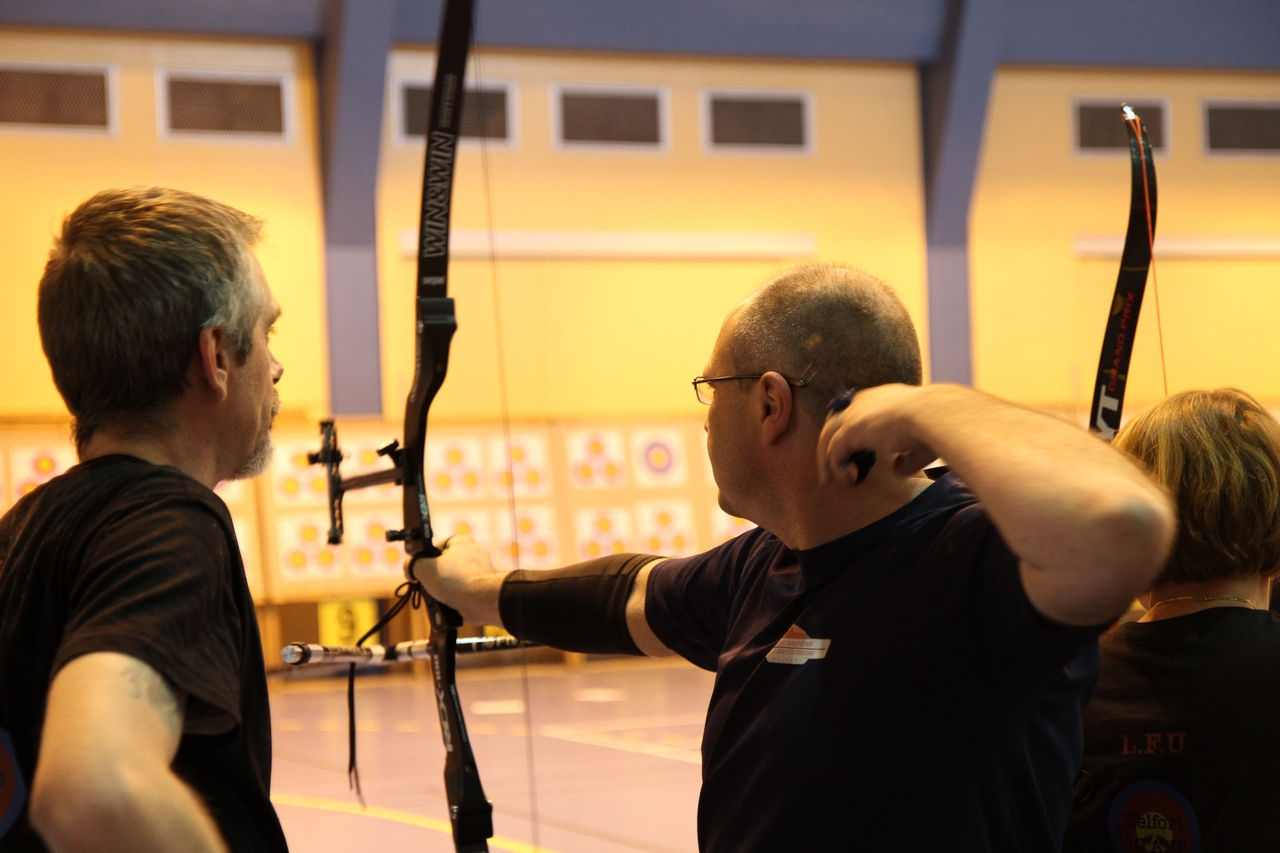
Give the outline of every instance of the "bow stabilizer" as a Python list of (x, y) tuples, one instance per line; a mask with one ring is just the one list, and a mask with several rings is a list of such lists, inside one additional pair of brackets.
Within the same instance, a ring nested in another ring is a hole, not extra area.
[(1130, 214), (1116, 287), (1108, 318), (1089, 418), (1089, 428), (1109, 441), (1118, 432), (1137, 325), (1153, 254), (1157, 198), (1155, 169), (1148, 133), (1139, 116), (1126, 104), (1121, 107), (1128, 134), (1132, 169)]

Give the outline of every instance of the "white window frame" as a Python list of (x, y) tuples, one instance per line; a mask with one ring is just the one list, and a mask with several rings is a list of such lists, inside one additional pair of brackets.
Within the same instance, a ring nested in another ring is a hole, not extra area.
[[(815, 116), (816, 100), (814, 94), (808, 90), (751, 88), (722, 86), (703, 87), (699, 93), (699, 117), (702, 151), (707, 155), (732, 157), (757, 156), (808, 157), (816, 154), (816, 123)], [(713, 140), (711, 105), (716, 95), (728, 98), (754, 98), (762, 100), (799, 99), (803, 105), (803, 129), (805, 140), (804, 146), (734, 145), (716, 145)]]
[[(519, 115), (518, 100), (519, 88), (516, 81), (509, 79), (488, 79), (478, 80), (471, 78), (464, 85), (468, 89), (504, 90), (506, 95), (507, 126), (508, 134), (506, 139), (459, 137), (459, 144), (463, 147), (483, 147), (487, 149), (515, 149), (519, 147)], [(434, 77), (420, 74), (402, 73), (392, 77), (389, 82), (388, 110), (392, 133), (391, 138), (397, 146), (404, 147), (421, 148), (425, 138), (404, 134), (403, 95), (404, 89), (408, 86), (434, 88)]]
[(1280, 150), (1212, 150), (1209, 145), (1209, 127), (1208, 114), (1210, 107), (1262, 107), (1280, 110), (1280, 99), (1258, 97), (1260, 98), (1203, 98), (1201, 104), (1201, 124), (1202, 152), (1207, 158), (1228, 160), (1245, 159), (1275, 159), (1280, 156)]
[(107, 115), (107, 127), (81, 127), (39, 124), (0, 123), (0, 135), (11, 136), (58, 136), (78, 138), (118, 138), (120, 130), (120, 120), (118, 68), (115, 63), (101, 62), (48, 61), (0, 58), (0, 68), (19, 71), (84, 73), (93, 71), (104, 72), (106, 81)]
[[(658, 84), (636, 84), (585, 82), (566, 82), (549, 84), (551, 146), (554, 151), (569, 152), (611, 152), (623, 154), (646, 154), (665, 155), (670, 153), (672, 146), (672, 131), (670, 90), (667, 86)], [(562, 139), (562, 126), (561, 103), (563, 94), (606, 95), (656, 95), (658, 104), (658, 122), (659, 140), (657, 144), (566, 141)]]
[[(156, 67), (155, 74), (157, 134), (162, 141), (231, 144), (254, 146), (290, 146), (297, 140), (297, 107), (296, 76), (292, 70), (278, 69), (230, 69), (223, 67), (182, 66)], [(281, 87), (283, 133), (278, 136), (270, 134), (205, 131), (173, 131), (169, 127), (168, 82), (173, 77), (189, 79), (251, 83), (278, 83)]]
[(1165, 96), (1129, 94), (1122, 96), (1113, 96), (1102, 94), (1077, 95), (1072, 97), (1070, 109), (1071, 147), (1073, 155), (1083, 159), (1129, 157), (1128, 148), (1104, 150), (1104, 149), (1081, 148), (1079, 144), (1079, 107), (1088, 106), (1118, 106), (1120, 102), (1136, 102), (1156, 103), (1161, 106), (1164, 120), (1164, 144), (1160, 147), (1152, 146), (1153, 158), (1162, 159), (1172, 155), (1173, 151), (1173, 112), (1171, 99)]

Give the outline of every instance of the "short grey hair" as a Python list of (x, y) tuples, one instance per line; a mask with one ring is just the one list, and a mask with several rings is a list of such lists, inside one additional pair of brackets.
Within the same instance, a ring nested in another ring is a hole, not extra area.
[(64, 220), (39, 285), (38, 318), (42, 343), (56, 385), (75, 421), (74, 438), (80, 449), (99, 428), (114, 422), (142, 423), (157, 416), (164, 405), (181, 394), (200, 330), (217, 325), (225, 330), (232, 355), (243, 364), (252, 348), (254, 328), (264, 307), (254, 284), (249, 252), (259, 237), (263, 221), (222, 203), (187, 192), (155, 187), (104, 190), (83, 203)]
[(749, 374), (775, 370), (792, 379), (803, 379), (809, 387), (796, 392), (799, 403), (819, 424), (825, 419), (826, 408), (833, 397), (846, 390), (861, 389), (889, 383), (922, 384), (921, 354), (915, 328), (903, 303), (888, 285), (866, 272), (837, 264), (802, 265), (777, 275), (752, 294), (737, 310), (729, 351), (737, 371)]

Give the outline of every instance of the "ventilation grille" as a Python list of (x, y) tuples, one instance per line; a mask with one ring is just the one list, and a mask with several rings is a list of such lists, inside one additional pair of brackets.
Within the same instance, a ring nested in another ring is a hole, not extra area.
[(109, 127), (106, 71), (54, 71), (0, 68), (0, 123), (68, 128), (92, 128), (105, 129)]
[(1280, 151), (1280, 105), (1256, 106), (1233, 106), (1217, 105), (1206, 109), (1207, 133), (1209, 150), (1214, 152)]
[(659, 98), (658, 93), (606, 93), (562, 92), (560, 98), (561, 141), (568, 143), (613, 144), (657, 146), (662, 143)]
[[(1110, 102), (1095, 102), (1076, 104), (1077, 148), (1083, 151), (1107, 151), (1118, 150), (1129, 151), (1128, 135), (1122, 114), (1120, 101)], [(1165, 111), (1162, 103), (1127, 101), (1147, 128), (1150, 144), (1154, 150), (1164, 151), (1165, 146)]]
[[(460, 135), (465, 138), (482, 138), (500, 140), (507, 140), (509, 136), (508, 105), (508, 92), (501, 88), (467, 88), (464, 96), (460, 130)], [(402, 132), (404, 137), (425, 137), (428, 124), (433, 86), (405, 85), (402, 91)]]
[(168, 129), (175, 133), (251, 135), (283, 137), (285, 132), (283, 87), (280, 81), (248, 81), (200, 78), (170, 77), (168, 81)]
[(713, 95), (710, 102), (711, 142), (714, 147), (768, 147), (803, 148), (807, 145), (804, 100), (797, 97), (752, 97)]

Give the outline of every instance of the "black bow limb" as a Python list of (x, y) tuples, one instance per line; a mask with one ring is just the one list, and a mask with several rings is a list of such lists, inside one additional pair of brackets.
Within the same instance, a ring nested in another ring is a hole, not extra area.
[[(387, 532), (387, 540), (404, 542), (410, 586), (393, 608), (360, 642), (372, 635), (418, 595), (426, 606), (431, 628), (431, 662), (434, 690), (446, 757), (444, 780), (456, 853), (487, 853), (492, 833), (492, 807), (485, 796), (464, 721), (456, 683), (457, 631), (463, 621), (457, 612), (430, 598), (411, 576), (410, 568), (415, 557), (435, 557), (441, 553), (433, 543), (433, 532), (425, 485), (424, 462), (428, 411), (446, 376), (450, 344), (457, 327), (454, 301), (448, 295), (449, 235), (454, 169), (463, 106), (464, 76), (474, 22), (474, 0), (446, 0), (443, 9), (427, 138), (420, 221), (415, 301), (415, 354), (414, 379), (406, 401), (402, 445), (396, 441), (379, 451), (393, 461), (393, 468), (344, 480), (337, 468), (343, 458), (332, 421), (322, 424), (323, 446), (310, 460), (326, 466), (329, 486), (330, 544), (342, 542), (342, 498), (346, 491), (395, 481), (403, 488), (403, 528)], [(358, 787), (355, 759), (353, 690), (349, 689), (351, 780)]]
[(1156, 218), (1156, 174), (1148, 132), (1132, 109), (1126, 105), (1122, 108), (1129, 139), (1131, 160), (1131, 197), (1129, 219), (1115, 292), (1108, 317), (1089, 419), (1089, 429), (1097, 432), (1108, 441), (1114, 437), (1120, 426), (1122, 409), (1139, 315), (1152, 259)]

